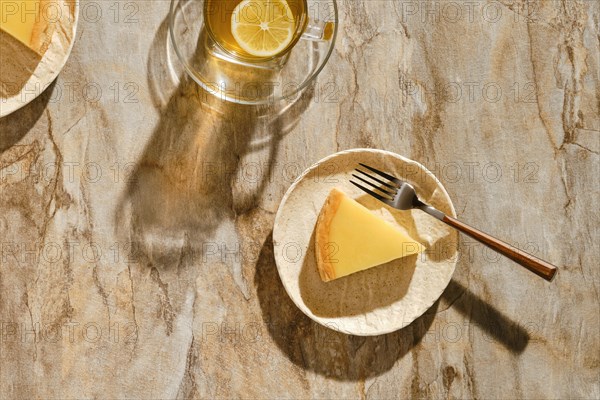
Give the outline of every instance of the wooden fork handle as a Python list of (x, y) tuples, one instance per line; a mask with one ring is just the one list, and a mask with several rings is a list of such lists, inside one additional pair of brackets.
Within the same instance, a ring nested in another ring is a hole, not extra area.
[(493, 237), (466, 224), (454, 218), (445, 215), (440, 219), (444, 222), (487, 246), (519, 264), (548, 281), (552, 281), (556, 273), (557, 268), (551, 264), (519, 249), (511, 245)]

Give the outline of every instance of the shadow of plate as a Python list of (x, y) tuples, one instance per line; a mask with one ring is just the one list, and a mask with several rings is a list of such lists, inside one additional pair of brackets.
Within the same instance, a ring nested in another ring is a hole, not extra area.
[(270, 336), (283, 353), (295, 364), (304, 369), (339, 381), (356, 381), (378, 376), (389, 370), (421, 341), (433, 322), (439, 302), (435, 303), (428, 311), (405, 328), (388, 334), (368, 337), (349, 335), (330, 329), (315, 322), (301, 312), (287, 295), (279, 277), (275, 263), (272, 235), (263, 244), (256, 268), (255, 283), (263, 320)]
[[(55, 80), (43, 93), (26, 106), (17, 110), (10, 114), (0, 119), (0, 154), (20, 141), (31, 129), (37, 122), (43, 113), (52, 96), (53, 89), (56, 84)], [(0, 107), (1, 109), (3, 99), (0, 97)]]

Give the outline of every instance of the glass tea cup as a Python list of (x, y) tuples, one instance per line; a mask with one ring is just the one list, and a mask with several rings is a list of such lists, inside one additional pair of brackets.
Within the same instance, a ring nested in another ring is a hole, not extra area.
[[(245, 104), (268, 104), (284, 99), (293, 99), (314, 80), (323, 68), (331, 55), (337, 34), (338, 12), (335, 0), (172, 0), (169, 24), (171, 40), (176, 53), (190, 77), (207, 92), (224, 100)], [(285, 35), (278, 48), (263, 48), (253, 47), (243, 41), (244, 30), (239, 28), (240, 23), (248, 25), (253, 31), (245, 37), (252, 39), (253, 34), (275, 36), (276, 41)], [(265, 20), (270, 23), (269, 18), (275, 21), (274, 29), (264, 33)]]

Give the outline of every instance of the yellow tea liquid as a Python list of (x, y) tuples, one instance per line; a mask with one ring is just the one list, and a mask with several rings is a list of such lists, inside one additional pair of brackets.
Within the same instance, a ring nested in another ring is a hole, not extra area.
[(275, 56), (264, 58), (249, 54), (241, 48), (232, 34), (231, 27), (232, 14), (234, 10), (243, 0), (206, 0), (204, 10), (205, 25), (210, 37), (222, 48), (229, 53), (243, 59), (253, 61), (259, 61), (267, 59), (271, 59), (282, 55), (293, 47), (302, 34), (308, 22), (307, 13), (307, 5), (306, 0), (287, 0), (287, 4), (292, 12), (294, 18), (296, 34), (290, 44), (285, 49)]

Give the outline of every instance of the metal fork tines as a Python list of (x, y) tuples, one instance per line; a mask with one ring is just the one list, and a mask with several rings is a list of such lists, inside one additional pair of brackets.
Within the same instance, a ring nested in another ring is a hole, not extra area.
[(367, 165), (360, 163), (359, 165), (375, 174), (375, 176), (357, 168), (354, 170), (361, 175), (352, 174), (353, 177), (361, 182), (349, 181), (354, 185), (366, 193), (392, 207), (403, 210), (425, 205), (419, 200), (413, 187), (409, 184), (389, 174)]
[[(398, 184), (393, 184), (382, 180), (356, 167), (355, 171), (363, 176), (352, 174), (353, 177), (363, 183), (363, 184), (350, 180), (350, 182), (357, 187), (368, 194), (385, 203), (390, 205), (394, 198), (398, 189), (402, 184), (402, 181)], [(362, 167), (376, 173), (383, 178), (391, 182), (397, 179), (383, 172), (361, 163), (360, 164)], [(363, 186), (364, 183), (368, 187)]]

